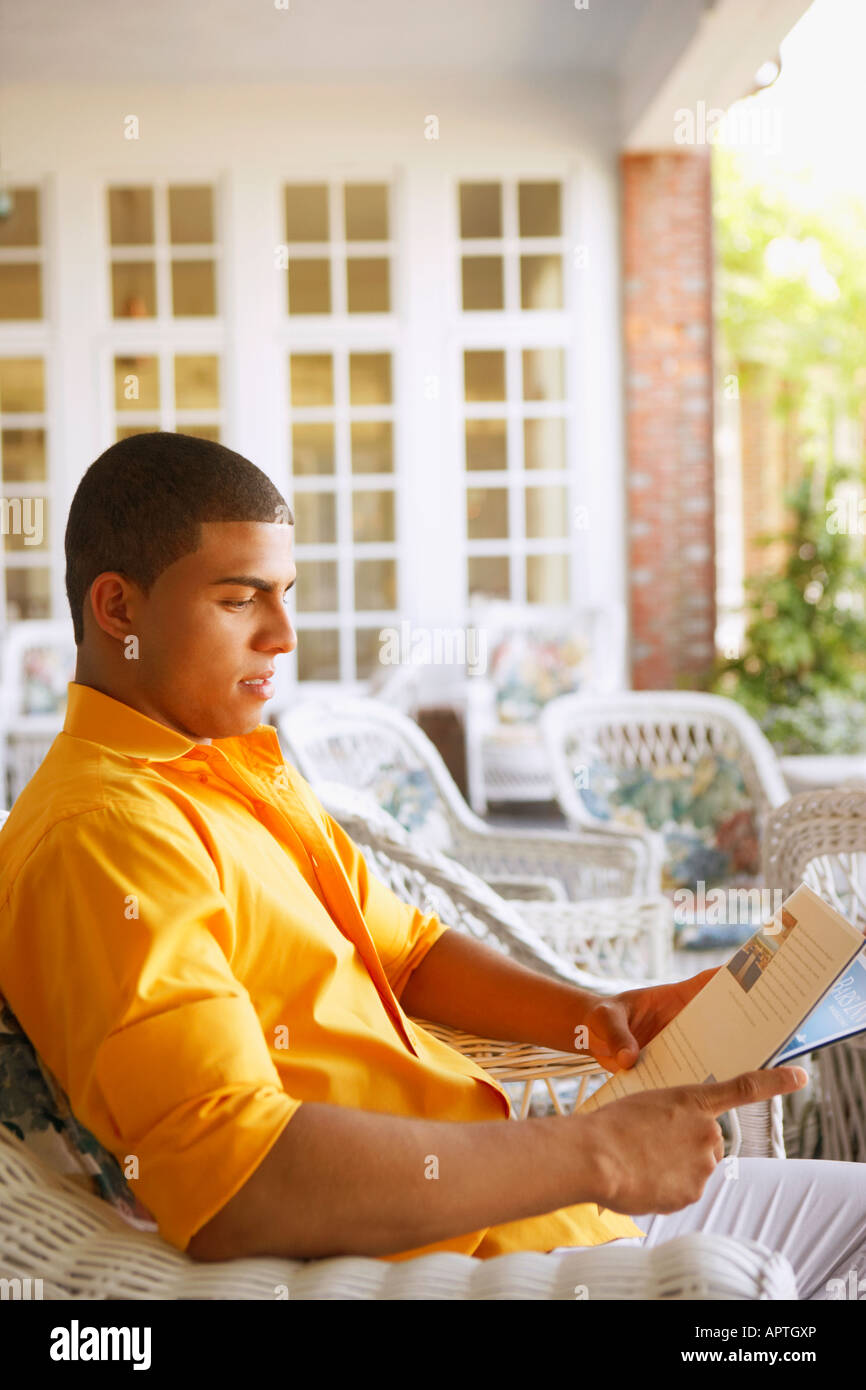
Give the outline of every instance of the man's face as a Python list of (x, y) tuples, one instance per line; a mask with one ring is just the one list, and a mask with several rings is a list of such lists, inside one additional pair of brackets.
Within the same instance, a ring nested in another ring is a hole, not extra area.
[[(125, 680), (120, 698), (147, 715), (201, 742), (248, 733), (264, 722), (263, 709), (274, 688), (246, 684), (275, 670), (278, 656), (293, 651), (298, 643), (284, 601), (297, 575), (292, 556), (293, 526), (285, 524), (252, 522), (203, 523), (201, 547), (168, 567), (157, 579), (147, 598), (134, 586), (129, 606), (131, 628), (139, 637), (139, 659), (129, 662), (120, 654)], [(270, 593), (252, 582), (270, 586)]]

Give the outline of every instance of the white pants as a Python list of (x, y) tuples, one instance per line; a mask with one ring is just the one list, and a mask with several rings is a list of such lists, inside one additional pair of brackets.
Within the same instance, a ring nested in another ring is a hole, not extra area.
[[(653, 1247), (680, 1235), (699, 1231), (755, 1240), (787, 1257), (793, 1269), (801, 1300), (851, 1298), (855, 1288), (860, 1301), (866, 1300), (866, 1164), (837, 1161), (760, 1158), (728, 1158), (718, 1165), (698, 1201), (675, 1213), (635, 1215), (633, 1219), (646, 1233), (645, 1238), (621, 1238), (612, 1244), (642, 1248)], [(843, 1291), (830, 1280), (843, 1280)]]

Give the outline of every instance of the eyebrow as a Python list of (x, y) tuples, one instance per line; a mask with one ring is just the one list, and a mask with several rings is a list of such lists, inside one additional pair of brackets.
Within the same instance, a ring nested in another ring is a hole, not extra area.
[[(212, 587), (223, 585), (234, 585), (254, 588), (269, 593), (273, 592), (278, 586), (259, 577), (247, 575), (227, 576), (210, 582)], [(296, 582), (297, 574), (295, 578), (285, 586), (286, 590), (291, 589)]]

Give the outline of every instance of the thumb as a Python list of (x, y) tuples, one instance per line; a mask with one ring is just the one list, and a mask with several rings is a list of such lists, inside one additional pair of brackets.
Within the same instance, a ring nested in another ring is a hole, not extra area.
[(631, 1066), (639, 1054), (640, 1048), (629, 1028), (624, 1009), (611, 1004), (601, 1006), (593, 1020), (592, 1028), (601, 1040), (606, 1054), (615, 1059), (623, 1067)]

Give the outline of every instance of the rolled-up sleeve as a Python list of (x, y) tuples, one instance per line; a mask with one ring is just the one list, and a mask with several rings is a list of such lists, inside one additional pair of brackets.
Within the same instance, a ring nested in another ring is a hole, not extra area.
[(369, 870), (361, 850), (336, 821), (318, 803), (321, 817), (360, 904), (367, 927), (395, 996), (399, 999), (411, 975), (438, 939), (451, 928), (434, 913), (426, 913), (402, 900), (384, 883)]
[(176, 810), (159, 817), (136, 814), (127, 808), (103, 807), (63, 821), (48, 832), (15, 882), (12, 920), (35, 923), (31, 943), (15, 942), (7, 988), (26, 1033), (67, 1091), (74, 1115), (117, 1157), (137, 1196), (153, 1215), (164, 1238), (179, 1249), (238, 1192), (263, 1159), (302, 1102), (284, 1090), (251, 998), (229, 966), (236, 925), (220, 886), (217, 868), (191, 824)]

